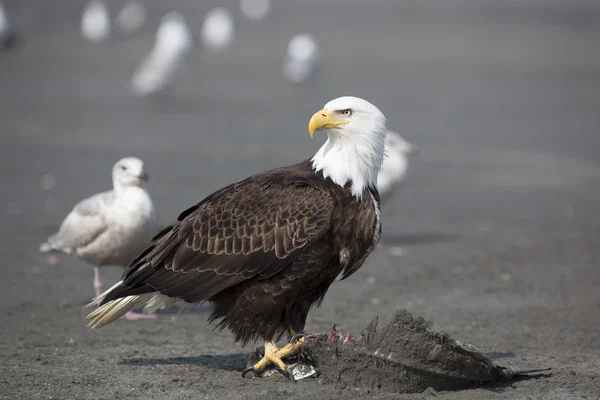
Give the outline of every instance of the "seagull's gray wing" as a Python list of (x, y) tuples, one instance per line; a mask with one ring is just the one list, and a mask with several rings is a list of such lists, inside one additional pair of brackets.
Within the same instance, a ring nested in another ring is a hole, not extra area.
[(94, 195), (79, 202), (67, 216), (62, 223), (58, 232), (50, 236), (46, 242), (40, 245), (40, 251), (43, 252), (55, 250), (70, 253), (74, 252), (79, 248), (87, 246), (91, 243), (100, 235), (108, 229), (106, 218), (106, 214), (111, 205), (114, 201), (114, 191), (109, 191)]

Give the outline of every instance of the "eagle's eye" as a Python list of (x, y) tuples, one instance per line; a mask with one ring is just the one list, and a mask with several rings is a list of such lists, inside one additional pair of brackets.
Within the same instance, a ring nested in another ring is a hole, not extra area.
[(123, 165), (120, 166), (121, 170), (126, 171), (127, 169), (127, 167)]
[(351, 109), (344, 109), (346, 110), (342, 110), (342, 112), (341, 112), (344, 116), (349, 117), (351, 116), (353, 112), (352, 111)]

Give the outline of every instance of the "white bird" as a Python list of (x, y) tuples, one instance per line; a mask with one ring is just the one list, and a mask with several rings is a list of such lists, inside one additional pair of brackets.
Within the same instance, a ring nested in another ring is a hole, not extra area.
[[(158, 231), (159, 227), (153, 203), (145, 187), (147, 177), (142, 160), (134, 157), (120, 159), (114, 166), (112, 172), (113, 190), (96, 194), (79, 202), (62, 222), (58, 232), (50, 236), (40, 247), (41, 252), (57, 251), (69, 254), (74, 254), (94, 266), (94, 286), (97, 296), (103, 292), (99, 268), (108, 265), (126, 267)], [(129, 313), (126, 319), (147, 319), (148, 315)]]
[(193, 40), (191, 32), (187, 25), (183, 16), (178, 12), (173, 11), (166, 14), (161, 20), (159, 27), (156, 32), (155, 43), (154, 47), (163, 50), (167, 53), (171, 53), (179, 55), (188, 51), (193, 47)]
[(123, 31), (129, 34), (133, 34), (143, 26), (146, 18), (146, 10), (143, 2), (136, 0), (128, 0), (117, 16), (115, 20), (116, 25)]
[(100, 42), (104, 40), (109, 36), (111, 28), (110, 16), (106, 5), (101, 0), (93, 0), (84, 7), (81, 24), (81, 34), (87, 39), (93, 42)]
[(193, 47), (193, 40), (192, 35), (182, 15), (176, 12), (170, 12), (163, 17), (156, 33), (155, 41), (153, 49), (142, 61), (136, 70), (131, 81), (131, 87), (134, 93), (138, 95), (143, 96), (163, 91), (173, 80), (177, 73), (180, 69), (183, 62)]
[(283, 64), (282, 71), (285, 78), (290, 81), (297, 84), (305, 81), (315, 74), (319, 65), (319, 49), (315, 38), (309, 34), (300, 34), (293, 37), (289, 43), (286, 57)]
[(6, 13), (2, 3), (0, 3), (0, 48), (4, 50), (14, 47), (16, 43), (17, 39), (17, 33), (10, 21)]
[(257, 21), (265, 17), (270, 9), (270, 0), (240, 0), (240, 8), (243, 15), (252, 20)]
[(388, 130), (385, 146), (386, 156), (384, 159), (382, 168), (379, 173), (377, 183), (378, 190), (382, 198), (391, 193), (392, 190), (400, 185), (406, 175), (410, 155), (416, 153), (418, 149), (415, 145), (408, 142), (402, 136), (396, 132)]
[(218, 51), (223, 49), (230, 45), (234, 38), (235, 34), (235, 29), (233, 19), (230, 12), (227, 9), (220, 7), (211, 10), (206, 14), (202, 28), (201, 35), (201, 39), (204, 47), (209, 49)]
[(4, 32), (8, 27), (9, 25), (8, 18), (4, 9), (4, 7), (2, 3), (0, 3), (0, 34)]

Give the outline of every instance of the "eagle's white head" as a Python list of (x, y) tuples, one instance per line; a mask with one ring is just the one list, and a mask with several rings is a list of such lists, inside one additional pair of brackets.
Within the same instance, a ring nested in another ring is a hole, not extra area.
[(386, 125), (386, 118), (380, 110), (372, 104), (360, 98), (347, 96), (335, 99), (327, 103), (324, 108), (313, 115), (309, 123), (309, 131), (311, 138), (315, 131), (325, 131), (328, 136), (326, 143), (322, 146), (312, 159), (313, 168), (317, 171), (322, 171), (323, 175), (332, 179), (337, 185), (344, 186), (347, 182), (352, 182), (351, 191), (354, 196), (360, 197), (365, 187), (376, 187), (378, 174), (384, 159), (387, 130)]

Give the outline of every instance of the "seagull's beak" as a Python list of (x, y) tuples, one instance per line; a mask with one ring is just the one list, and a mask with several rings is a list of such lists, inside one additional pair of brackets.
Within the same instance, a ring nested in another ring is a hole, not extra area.
[(315, 131), (330, 129), (334, 127), (340, 125), (347, 124), (350, 122), (346, 120), (336, 120), (329, 117), (329, 112), (324, 109), (315, 113), (311, 118), (308, 126), (308, 130), (311, 137)]
[(139, 176), (138, 174), (138, 179), (140, 179), (142, 181), (147, 182), (149, 178), (148, 174), (146, 172), (142, 172)]

